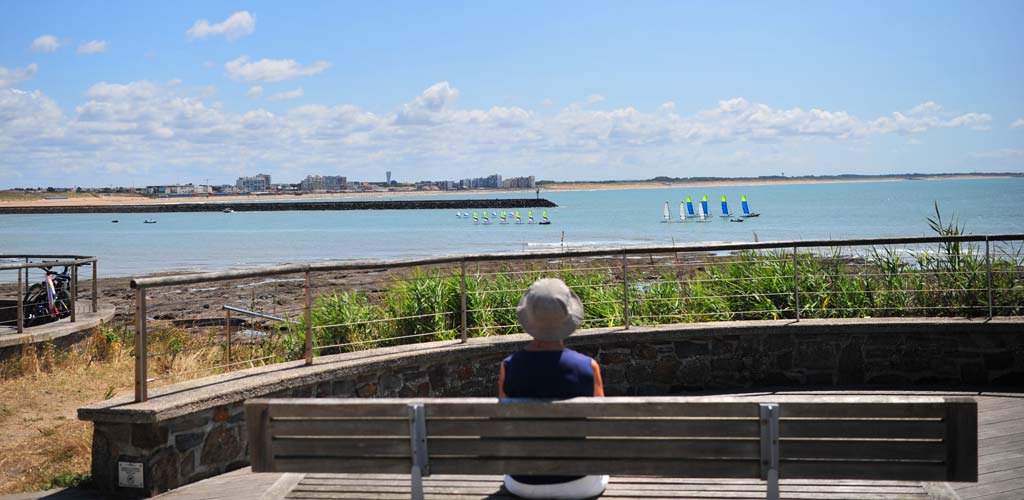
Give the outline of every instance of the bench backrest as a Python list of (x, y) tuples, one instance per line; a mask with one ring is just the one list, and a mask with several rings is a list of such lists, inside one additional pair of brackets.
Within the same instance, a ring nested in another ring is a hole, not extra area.
[(263, 399), (245, 403), (253, 472), (408, 473), (413, 465), (423, 474), (598, 474), (678, 477), (765, 478), (771, 468), (782, 478), (816, 478), (943, 481), (977, 481), (977, 404), (969, 398), (856, 396), (849, 397), (773, 396), (770, 401), (741, 397), (695, 397), (579, 398), (565, 401), (500, 403), (493, 398), (395, 399)]

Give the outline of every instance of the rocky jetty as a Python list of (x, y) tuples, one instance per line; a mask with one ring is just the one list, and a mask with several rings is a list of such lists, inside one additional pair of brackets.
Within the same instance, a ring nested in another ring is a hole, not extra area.
[(64, 214), (87, 213), (156, 213), (179, 212), (219, 212), (229, 208), (236, 212), (275, 211), (322, 211), (345, 210), (407, 210), (430, 209), (499, 209), (550, 208), (558, 206), (547, 199), (531, 198), (510, 199), (415, 200), (379, 201), (310, 201), (288, 202), (201, 202), (134, 204), (130, 205), (81, 205), (14, 207), (0, 207), (0, 214)]

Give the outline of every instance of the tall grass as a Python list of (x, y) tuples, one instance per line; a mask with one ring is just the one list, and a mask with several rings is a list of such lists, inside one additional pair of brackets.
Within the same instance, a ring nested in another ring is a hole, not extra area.
[[(860, 254), (837, 247), (823, 251), (794, 250), (747, 251), (698, 265), (691, 262), (665, 262), (630, 271), (627, 288), (617, 267), (578, 270), (568, 267), (555, 271), (509, 265), (490, 273), (470, 273), (465, 277), (467, 330), (470, 336), (502, 335), (520, 332), (515, 309), (525, 289), (536, 279), (549, 276), (560, 277), (579, 295), (585, 306), (584, 328), (611, 327), (625, 324), (625, 293), (629, 295), (631, 324), (643, 325), (728, 320), (926, 316), (978, 317), (988, 314), (988, 270), (991, 266), (993, 313), (1004, 315), (1024, 314), (1024, 251), (1018, 246), (995, 246), (990, 260), (978, 245), (949, 242), (928, 249), (872, 248)], [(314, 340), (317, 346), (346, 345), (319, 350), (334, 352), (406, 342), (457, 338), (461, 329), (461, 274), (453, 272), (417, 270), (392, 282), (375, 297), (356, 292), (337, 291), (318, 297), (313, 310)], [(938, 235), (953, 236), (964, 234), (958, 219), (944, 220), (936, 204), (935, 215), (928, 218), (929, 227)], [(304, 325), (301, 320), (290, 332), (291, 356), (300, 352)]]

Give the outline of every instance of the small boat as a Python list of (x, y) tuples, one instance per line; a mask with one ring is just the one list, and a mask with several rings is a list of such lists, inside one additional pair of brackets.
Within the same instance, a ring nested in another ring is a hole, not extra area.
[(515, 222), (517, 224), (522, 224), (523, 222), (521, 216), (520, 210), (516, 210), (514, 214)]
[(500, 216), (500, 223), (502, 224), (506, 224), (508, 223), (506, 211), (501, 211)]
[(679, 207), (679, 222), (687, 222), (686, 214), (685, 211), (685, 206), (683, 202), (680, 202)]
[(551, 223), (548, 217), (547, 212), (545, 209), (544, 211), (542, 211), (541, 221), (538, 223), (542, 225), (547, 225)]
[(158, 222), (155, 220), (150, 219), (146, 219), (145, 221), (144, 219), (144, 224), (154, 224)]
[(479, 224), (479, 217), (477, 212), (475, 210), (472, 215), (472, 217), (474, 224)]
[(744, 219), (740, 218), (732, 217), (734, 218), (730, 218), (730, 222), (744, 222)]
[(230, 208), (224, 208), (226, 209), (222, 210), (222, 213), (234, 213), (234, 211), (233, 209), (229, 207)]
[(527, 214), (527, 223), (531, 224), (535, 223), (533, 212), (531, 209)]
[(119, 220), (117, 219), (115, 219), (110, 222), (114, 223), (119, 223)]
[(697, 209), (697, 217), (696, 222), (704, 223), (709, 222), (711, 219), (707, 217), (705, 213), (703, 204), (698, 204)]
[(731, 217), (734, 215), (729, 212), (727, 201), (724, 194), (721, 198), (721, 208), (722, 212), (719, 217)]
[(708, 204), (707, 196), (703, 195), (699, 205), (703, 212), (706, 217), (711, 217), (711, 215)]
[(742, 217), (747, 218), (753, 217), (757, 217), (761, 214), (757, 213), (752, 213), (750, 212), (746, 196), (742, 194), (741, 199), (741, 204), (743, 213)]
[(691, 196), (687, 196), (686, 200), (687, 214), (689, 216), (694, 218), (695, 214)]
[(664, 204), (663, 209), (663, 222), (666, 223), (671, 222), (669, 206), (669, 202), (667, 200)]

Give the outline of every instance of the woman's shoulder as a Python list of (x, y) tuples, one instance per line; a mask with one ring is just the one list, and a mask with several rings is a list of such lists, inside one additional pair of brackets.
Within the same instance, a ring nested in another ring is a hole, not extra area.
[(571, 359), (580, 362), (584, 362), (589, 365), (590, 363), (595, 361), (592, 357), (574, 350), (566, 348), (563, 352), (563, 359)]

